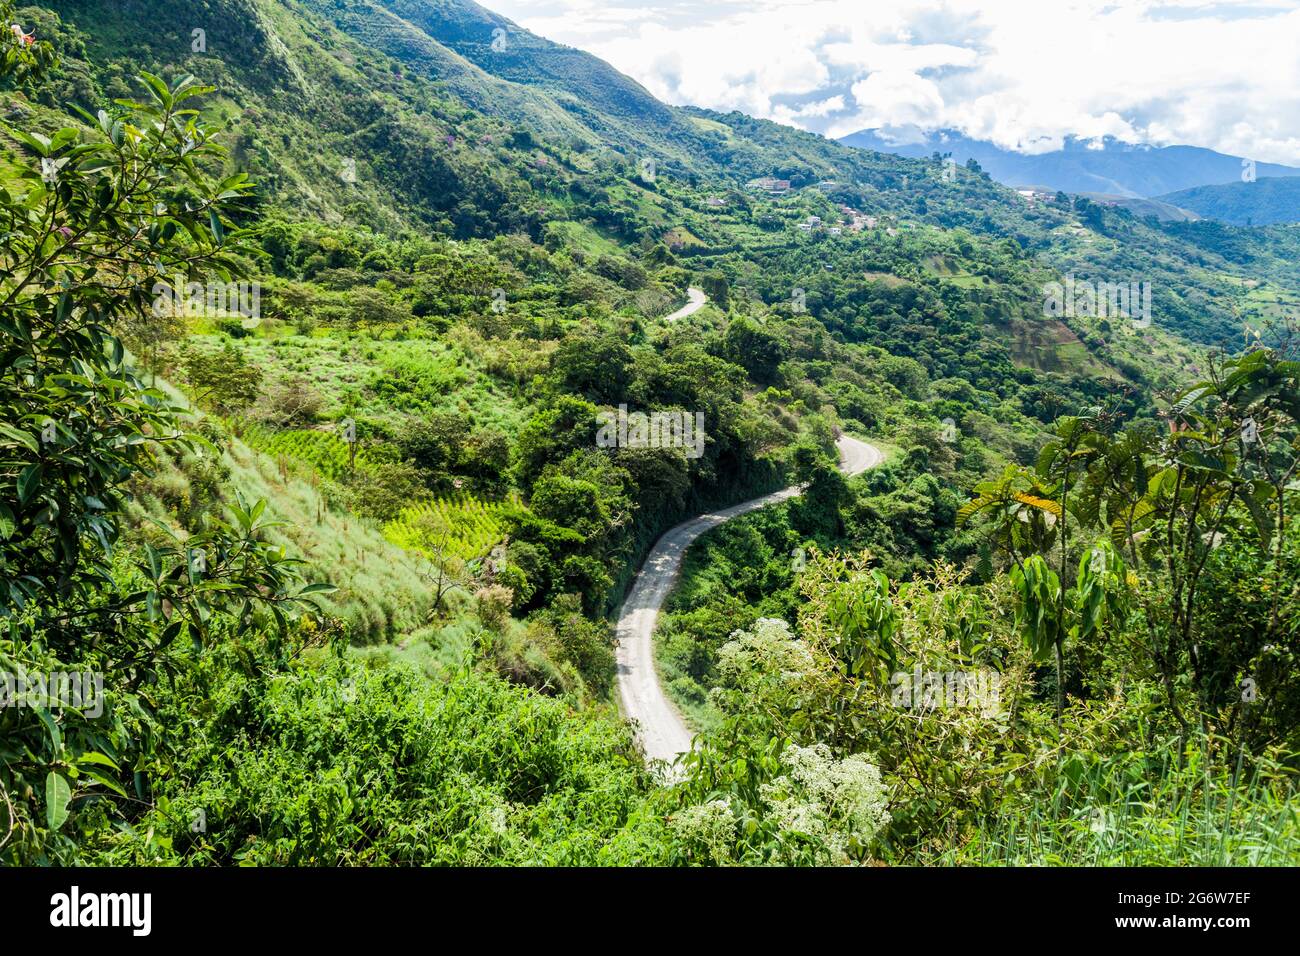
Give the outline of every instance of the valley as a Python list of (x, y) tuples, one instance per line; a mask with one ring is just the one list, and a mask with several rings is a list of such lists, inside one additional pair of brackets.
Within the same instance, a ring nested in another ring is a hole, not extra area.
[[(1300, 738), (1300, 540), (1290, 507), (1300, 493), (1300, 232), (1290, 226), (1157, 218), (1077, 192), (1016, 192), (973, 163), (863, 149), (745, 113), (668, 105), (597, 57), (550, 41), (468, 0), (58, 0), (31, 6), (0, 0), (6, 28), (0, 80), (0, 674), (98, 673), (106, 689), (102, 714), (50, 700), (0, 708), (0, 864), (43, 867), (698, 866), (1268, 866), (1300, 863), (1296, 778)], [(1120, 309), (1105, 290), (1146, 290)]]
[[(787, 488), (769, 495), (700, 516), (670, 529), (656, 542), (635, 579), (619, 612), (616, 632), (619, 693), (624, 716), (635, 724), (639, 744), (648, 760), (672, 764), (691, 748), (692, 734), (664, 693), (655, 661), (654, 636), (660, 608), (678, 576), (684, 554), (697, 538), (732, 518), (798, 496), (799, 488)], [(884, 457), (876, 447), (846, 435), (836, 439), (841, 471), (850, 477), (879, 464)]]

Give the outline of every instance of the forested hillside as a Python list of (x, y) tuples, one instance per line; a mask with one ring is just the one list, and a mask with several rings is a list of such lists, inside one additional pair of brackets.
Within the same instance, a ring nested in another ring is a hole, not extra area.
[[(969, 166), (857, 150), (763, 120), (667, 106), (605, 64), (460, 0), (64, 0), (13, 10), (4, 0), (0, 145), (0, 601), (5, 707), (0, 708), (0, 859), (7, 863), (425, 864), (1278, 863), (1300, 860), (1293, 777), (1297, 738), (1295, 501), (1300, 385), (1292, 322), (1300, 295), (1297, 231), (1154, 221), (1065, 193), (1028, 200)], [(646, 767), (617, 704), (613, 618), (655, 538), (682, 519), (797, 483), (805, 493), (708, 534), (693, 550), (658, 637), (663, 681), (700, 737), (678, 768)], [(1149, 288), (1147, 312), (1048, 305), (1051, 288), (1078, 281)], [(847, 479), (836, 469), (835, 438), (849, 432), (887, 452), (883, 466)], [(43, 675), (96, 674), (101, 690), (71, 707)], [(670, 441), (627, 439), (629, 412), (679, 424)], [(692, 288), (704, 308), (671, 319)]]
[(1293, 225), (1300, 221), (1300, 175), (1220, 185), (1196, 187), (1162, 197), (1165, 201), (1186, 207), (1207, 218), (1241, 226), (1263, 226), (1284, 223)]

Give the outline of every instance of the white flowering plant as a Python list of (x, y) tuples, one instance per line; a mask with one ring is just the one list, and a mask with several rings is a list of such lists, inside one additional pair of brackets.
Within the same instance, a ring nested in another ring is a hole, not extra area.
[(865, 753), (838, 755), (826, 743), (814, 741), (805, 746), (770, 732), (777, 725), (805, 736), (813, 725), (788, 715), (820, 713), (818, 695), (828, 675), (826, 664), (779, 619), (761, 619), (749, 630), (737, 631), (719, 653), (720, 687), (713, 692), (720, 711), (728, 716), (719, 735), (691, 759), (692, 773), (682, 792), (685, 805), (670, 820), (684, 862), (704, 864), (844, 864), (868, 859), (873, 842), (889, 821), (888, 791), (879, 769)]

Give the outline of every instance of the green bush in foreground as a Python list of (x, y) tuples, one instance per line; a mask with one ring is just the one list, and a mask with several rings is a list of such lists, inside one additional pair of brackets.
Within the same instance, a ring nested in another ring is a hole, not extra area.
[(405, 667), (369, 671), (334, 661), (251, 679), (240, 674), (229, 651), (196, 663), (197, 679), (188, 693), (175, 695), (164, 718), (185, 728), (174, 731), (193, 743), (178, 761), (154, 813), (124, 834), (108, 838), (90, 855), (93, 862), (274, 865), (481, 864), (591, 864), (602, 860), (602, 847), (639, 812), (652, 788), (626, 730), (596, 715), (574, 714), (566, 702), (538, 695), (489, 675), (463, 670), (445, 683), (427, 681)]

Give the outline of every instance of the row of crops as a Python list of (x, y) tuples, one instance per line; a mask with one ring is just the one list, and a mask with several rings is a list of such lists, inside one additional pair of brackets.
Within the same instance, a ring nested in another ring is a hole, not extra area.
[[(277, 430), (263, 425), (253, 425), (243, 431), (241, 438), (249, 447), (273, 457), (285, 456), (308, 464), (324, 477), (333, 480), (340, 478), (349, 466), (350, 448), (339, 432), (308, 429)], [(357, 468), (365, 468), (368, 463), (364, 446), (357, 449), (356, 464)]]
[[(505, 537), (508, 515), (523, 507), (518, 499), (485, 500), (467, 492), (449, 496), (433, 497), (414, 503), (383, 528), (385, 537), (398, 546), (432, 556), (439, 554), (470, 560), (483, 557)], [(245, 428), (242, 439), (251, 448), (276, 458), (282, 456), (306, 463), (326, 479), (338, 480), (349, 468), (349, 446), (339, 432), (308, 429), (279, 430), (260, 425)], [(355, 467), (364, 469), (370, 466), (364, 447), (358, 447)]]
[(522, 507), (517, 499), (486, 501), (470, 494), (427, 499), (405, 509), (398, 518), (384, 526), (385, 538), (401, 547), (435, 557), (439, 550), (444, 554), (467, 560), (484, 557), (505, 536), (508, 516)]

